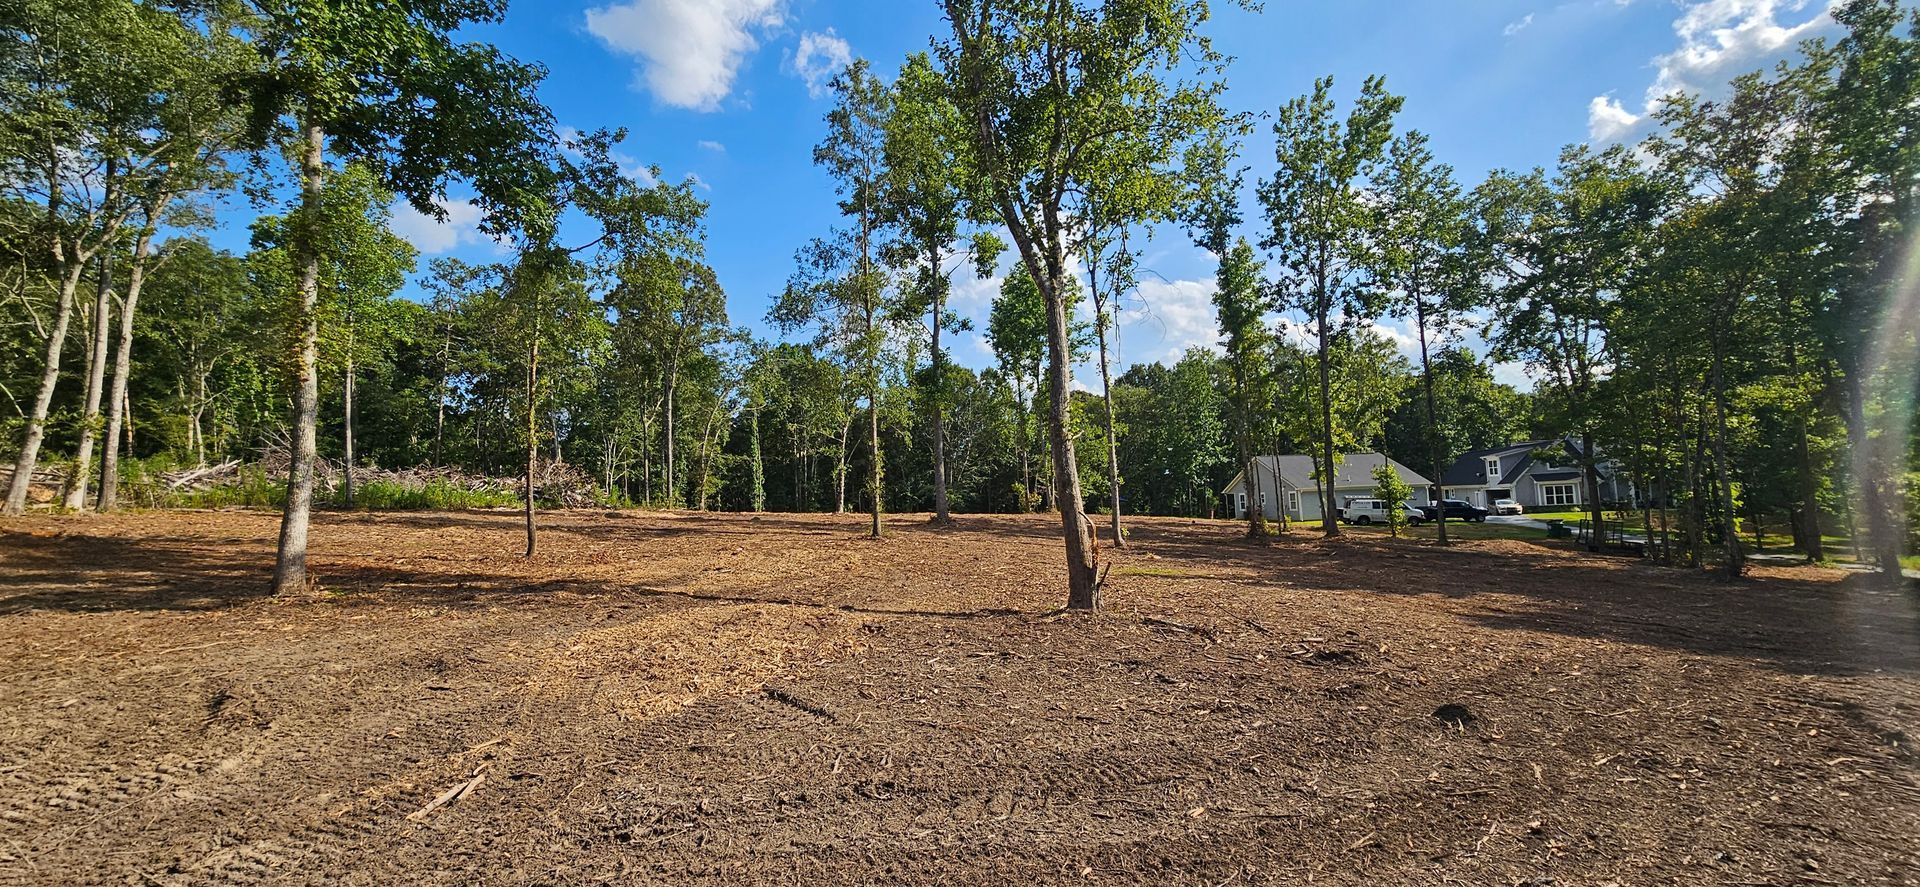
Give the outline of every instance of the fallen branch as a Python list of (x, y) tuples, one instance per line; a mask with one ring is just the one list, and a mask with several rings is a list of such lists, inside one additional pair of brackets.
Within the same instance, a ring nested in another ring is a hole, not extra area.
[(1217, 637), (1211, 629), (1199, 626), (1192, 626), (1168, 620), (1152, 617), (1143, 617), (1141, 621), (1145, 625), (1163, 627), (1180, 632), (1200, 635), (1204, 637), (1210, 642), (1217, 642)]
[(423, 808), (406, 816), (410, 821), (419, 822), (424, 821), (427, 816), (440, 807), (454, 803), (473, 791), (484, 778), (484, 772), (491, 765), (491, 761), (478, 766), (472, 777), (446, 790)]
[(827, 709), (793, 694), (783, 689), (768, 685), (763, 685), (763, 694), (771, 699), (831, 722), (837, 722), (837, 717)]

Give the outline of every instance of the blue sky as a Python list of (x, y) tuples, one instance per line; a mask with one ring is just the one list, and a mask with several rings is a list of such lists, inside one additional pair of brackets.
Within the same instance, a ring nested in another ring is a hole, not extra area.
[[(1398, 124), (1430, 133), (1435, 151), (1469, 187), (1491, 170), (1549, 164), (1567, 142), (1627, 140), (1644, 131), (1649, 98), (1676, 89), (1714, 89), (1735, 74), (1784, 58), (1800, 38), (1831, 33), (1825, 0), (1578, 0), (1558, 4), (1517, 0), (1268, 0), (1259, 14), (1217, 0), (1208, 33), (1233, 58), (1225, 102), (1234, 109), (1268, 113), (1330, 73), (1343, 104), (1366, 75), (1378, 73), (1407, 102)], [(838, 222), (831, 181), (809, 161), (829, 103), (823, 82), (850, 57), (865, 57), (887, 72), (945, 27), (933, 0), (621, 0), (609, 4), (518, 0), (503, 24), (473, 29), (471, 35), (551, 70), (542, 94), (562, 125), (575, 128), (626, 127), (631, 134), (623, 149), (638, 165), (658, 164), (669, 179), (696, 176), (710, 205), (708, 257), (728, 293), (731, 320), (766, 332), (765, 309), (789, 274), (795, 249)], [(1118, 366), (1173, 358), (1190, 345), (1212, 345), (1212, 258), (1172, 231), (1145, 248), (1149, 274), (1122, 320)], [(445, 255), (491, 260), (498, 249), (474, 230), (471, 209), (454, 201), (450, 221), (438, 224), (402, 206), (394, 226), (429, 258)], [(998, 281), (964, 281), (956, 290), (955, 309), (982, 321)], [(1272, 137), (1263, 122), (1245, 146), (1249, 186), (1272, 166)], [(960, 336), (953, 355), (963, 363), (984, 367), (991, 358), (977, 332)], [(1262, 221), (1249, 194), (1243, 233), (1257, 242)], [(244, 247), (244, 230), (221, 238), (224, 246)], [(1521, 367), (1502, 367), (1503, 379), (1522, 381)], [(1403, 339), (1405, 326), (1388, 321), (1385, 331)]]

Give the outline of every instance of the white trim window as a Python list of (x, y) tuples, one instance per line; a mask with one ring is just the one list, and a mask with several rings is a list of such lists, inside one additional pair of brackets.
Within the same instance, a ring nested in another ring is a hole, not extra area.
[(1544, 483), (1538, 484), (1539, 501), (1544, 506), (1563, 506), (1579, 504), (1578, 489), (1577, 483), (1567, 482), (1565, 483)]
[(1301, 515), (1301, 503), (1299, 491), (1287, 491), (1287, 506), (1290, 516), (1297, 517)]
[(1237, 510), (1236, 517), (1241, 518), (1247, 517), (1247, 497), (1245, 493), (1236, 493), (1237, 503)]
[(1500, 460), (1498, 456), (1488, 456), (1484, 458), (1484, 468), (1487, 483), (1495, 483), (1499, 481), (1501, 476)]

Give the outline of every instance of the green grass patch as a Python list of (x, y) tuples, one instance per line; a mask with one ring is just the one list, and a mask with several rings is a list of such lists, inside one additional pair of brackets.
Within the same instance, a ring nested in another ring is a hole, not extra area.
[(241, 468), (236, 482), (193, 491), (171, 492), (155, 490), (150, 498), (160, 507), (202, 508), (249, 507), (284, 508), (287, 492), (285, 480), (271, 477), (263, 469)]
[[(1450, 540), (1508, 539), (1539, 540), (1548, 538), (1545, 530), (1531, 527), (1496, 523), (1471, 523), (1458, 520), (1447, 520), (1447, 532)], [(1401, 527), (1400, 536), (1407, 538), (1431, 540), (1437, 537), (1437, 526), (1431, 523), (1416, 527)], [(1387, 528), (1381, 525), (1342, 525), (1343, 532), (1383, 535), (1389, 534)]]
[[(417, 487), (385, 480), (375, 480), (356, 486), (354, 508), (370, 510), (452, 510), (519, 506), (523, 502), (517, 491), (496, 487), (470, 489), (440, 480), (434, 480)], [(344, 494), (338, 490), (330, 498), (329, 504), (345, 508)]]

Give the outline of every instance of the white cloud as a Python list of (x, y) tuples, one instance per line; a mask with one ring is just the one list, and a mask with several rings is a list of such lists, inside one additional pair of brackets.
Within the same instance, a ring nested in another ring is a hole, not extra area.
[(1492, 374), (1495, 382), (1510, 385), (1523, 392), (1532, 390), (1537, 382), (1537, 378), (1529, 372), (1525, 364), (1516, 362), (1497, 363), (1492, 364)]
[(1502, 32), (1504, 37), (1511, 37), (1516, 35), (1531, 25), (1534, 19), (1534, 13), (1529, 13), (1522, 18), (1506, 25)]
[(1618, 100), (1608, 96), (1596, 96), (1590, 101), (1588, 111), (1588, 126), (1590, 140), (1596, 143), (1611, 143), (1627, 135), (1639, 122), (1641, 118), (1626, 109)]
[(983, 325), (992, 303), (997, 297), (1005, 278), (999, 275), (983, 278), (977, 276), (971, 263), (962, 263), (952, 271), (949, 277), (948, 305), (950, 310), (975, 321), (977, 325)]
[(830, 28), (823, 32), (803, 32), (789, 63), (789, 71), (800, 78), (805, 84), (810, 96), (817, 99), (824, 95), (833, 77), (850, 64), (852, 60), (850, 45)]
[(462, 245), (488, 243), (494, 240), (478, 229), (483, 216), (481, 210), (469, 201), (440, 198), (434, 201), (447, 215), (444, 222), (421, 212), (405, 201), (397, 201), (393, 207), (389, 227), (393, 232), (409, 242), (424, 255), (431, 256), (450, 252)]
[[(1681, 4), (1682, 12), (1672, 25), (1680, 44), (1675, 49), (1652, 60), (1657, 73), (1637, 114), (1609, 96), (1596, 96), (1589, 104), (1589, 134), (1596, 143), (1625, 139), (1674, 93), (1710, 93), (1723, 87), (1733, 77), (1783, 58), (1794, 52), (1798, 43), (1833, 25), (1831, 12), (1837, 0), (1693, 0)], [(1783, 23), (1782, 16), (1802, 20)], [(1808, 8), (1817, 7), (1817, 11), (1808, 16)]]
[(1212, 298), (1217, 286), (1213, 279), (1183, 280), (1166, 280), (1147, 278), (1140, 281), (1137, 294), (1144, 306), (1122, 312), (1119, 327), (1121, 337), (1133, 352), (1169, 364), (1176, 363), (1190, 347), (1203, 347), (1218, 351), (1220, 338)]
[(697, 142), (697, 147), (702, 149), (719, 153), (726, 153), (726, 146), (722, 143), (711, 140), (701, 140)]
[(637, 81), (665, 105), (703, 111), (715, 111), (730, 92), (744, 57), (758, 47), (757, 33), (781, 25), (785, 0), (630, 0), (587, 11), (587, 29), (611, 48), (641, 60)]
[(1419, 344), (1417, 337), (1406, 329), (1404, 321), (1397, 325), (1393, 323), (1380, 320), (1362, 320), (1359, 326), (1393, 343), (1397, 350), (1411, 359), (1418, 360)]

